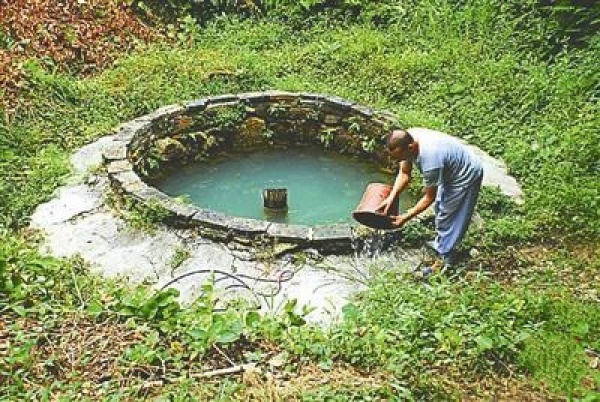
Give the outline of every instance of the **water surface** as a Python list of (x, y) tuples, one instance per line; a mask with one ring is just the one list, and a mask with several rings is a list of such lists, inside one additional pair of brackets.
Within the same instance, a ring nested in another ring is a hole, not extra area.
[[(182, 168), (155, 186), (170, 196), (186, 196), (194, 205), (223, 212), (235, 216), (295, 224), (312, 225), (353, 221), (351, 214), (358, 204), (368, 183), (373, 182), (393, 183), (393, 176), (383, 173), (373, 164), (319, 148), (300, 148), (258, 151), (231, 155), (224, 159), (190, 165)], [(262, 191), (266, 188), (288, 188), (288, 214), (273, 214), (263, 210)], [(400, 209), (405, 209), (408, 200), (402, 196)]]

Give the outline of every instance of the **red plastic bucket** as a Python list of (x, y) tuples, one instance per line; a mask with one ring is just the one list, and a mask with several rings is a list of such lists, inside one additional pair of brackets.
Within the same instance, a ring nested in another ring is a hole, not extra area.
[(370, 183), (367, 187), (360, 202), (352, 214), (354, 219), (363, 225), (376, 229), (391, 229), (393, 228), (390, 216), (398, 215), (399, 209), (398, 199), (396, 197), (389, 210), (389, 214), (385, 215), (377, 209), (385, 198), (389, 195), (392, 187), (388, 185), (380, 183)]

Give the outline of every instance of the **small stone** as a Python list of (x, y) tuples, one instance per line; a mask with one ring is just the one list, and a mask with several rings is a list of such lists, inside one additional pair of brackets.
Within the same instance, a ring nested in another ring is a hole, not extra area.
[(173, 199), (169, 199), (169, 201), (165, 203), (165, 207), (176, 215), (187, 220), (191, 218), (191, 217), (200, 209), (194, 206), (179, 202)]
[(138, 120), (153, 121), (164, 117), (168, 117), (184, 112), (185, 110), (183, 107), (177, 104), (172, 105), (164, 106), (146, 115), (139, 117)]
[(226, 108), (239, 105), (240, 101), (239, 100), (235, 100), (235, 101), (226, 102), (214, 103), (209, 103), (206, 108), (205, 111), (210, 111), (223, 108)]
[(109, 178), (112, 183), (120, 187), (128, 194), (135, 194), (149, 187), (146, 183), (142, 181), (140, 177), (132, 171), (126, 171), (113, 174), (109, 174)]
[(319, 102), (323, 102), (327, 101), (328, 97), (328, 96), (324, 94), (308, 93), (301, 93), (300, 96), (302, 100), (315, 101)]
[(268, 95), (263, 92), (250, 92), (246, 93), (243, 93), (238, 95), (239, 99), (245, 102), (261, 102), (267, 100), (268, 100)]
[(141, 119), (135, 119), (130, 121), (119, 126), (115, 135), (115, 139), (119, 141), (129, 142), (133, 139), (136, 134), (141, 133), (148, 131), (151, 127), (151, 122)]
[(286, 243), (276, 243), (273, 247), (273, 255), (275, 256), (279, 256), (283, 255), (290, 256), (290, 252), (296, 251), (299, 247), (299, 245), (298, 244)]
[(353, 105), (349, 108), (354, 112), (358, 114), (367, 118), (371, 118), (374, 115), (375, 111), (371, 108), (366, 107), (359, 105)]
[(338, 124), (340, 123), (342, 119), (339, 115), (331, 114), (326, 114), (324, 118), (324, 123), (328, 125), (333, 125)]
[[(196, 213), (191, 218), (193, 224), (198, 227), (205, 227), (220, 230), (222, 231), (227, 229), (229, 220), (228, 216), (220, 212), (204, 209), (198, 209)], [(225, 233), (222, 237), (226, 238), (229, 236)], [(217, 234), (212, 232), (209, 234)]]
[(271, 90), (273, 91), (265, 91), (265, 94), (269, 96), (267, 97), (271, 100), (280, 101), (289, 101), (294, 100), (298, 98), (298, 94), (284, 91)]
[(327, 96), (327, 101), (339, 107), (344, 108), (348, 108), (353, 105), (353, 102), (347, 100), (340, 97), (334, 96), (329, 96), (328, 98)]
[(237, 234), (245, 236), (250, 235), (257, 235), (262, 233), (266, 233), (269, 223), (265, 221), (247, 218), (229, 217), (228, 220), (228, 228)]
[(130, 171), (134, 168), (133, 167), (129, 161), (125, 160), (117, 160), (110, 162), (107, 167), (107, 173), (111, 174), (112, 173), (116, 173), (121, 172)]
[(266, 127), (266, 124), (264, 120), (257, 117), (250, 117), (243, 122), (242, 129), (242, 133), (253, 136), (260, 135), (263, 133)]
[(330, 224), (328, 225), (324, 225), (316, 226), (313, 230), (313, 240), (317, 241), (340, 240), (352, 239), (352, 227), (347, 224)]
[(238, 102), (241, 98), (237, 95), (231, 94), (224, 94), (220, 95), (212, 96), (208, 98), (207, 99), (207, 103), (210, 105), (216, 104), (231, 103), (238, 103)]
[(281, 367), (287, 363), (287, 353), (283, 352), (281, 352), (269, 360), (269, 365), (276, 368)]
[(167, 162), (172, 161), (178, 160), (184, 157), (186, 153), (186, 149), (184, 145), (179, 141), (169, 137), (168, 137), (157, 140), (155, 143), (156, 148), (159, 153), (162, 160)]
[(208, 101), (206, 98), (201, 98), (203, 99), (199, 99), (187, 102), (184, 103), (184, 106), (187, 111), (192, 114), (200, 112), (204, 110), (206, 106)]
[(121, 160), (126, 159), (127, 155), (127, 148), (125, 142), (116, 141), (104, 149), (102, 153), (103, 159), (106, 161)]

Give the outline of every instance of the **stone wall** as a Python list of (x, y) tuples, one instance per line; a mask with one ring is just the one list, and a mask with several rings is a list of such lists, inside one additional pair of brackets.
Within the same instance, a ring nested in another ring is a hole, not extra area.
[(243, 243), (289, 244), (301, 247), (312, 247), (324, 251), (341, 252), (351, 250), (353, 227), (348, 224), (322, 225), (313, 227), (282, 224), (230, 216), (218, 212), (180, 203), (149, 184), (154, 178), (183, 164), (200, 161), (222, 153), (298, 144), (318, 144), (345, 154), (360, 155), (381, 164), (388, 163), (378, 144), (395, 122), (395, 117), (389, 113), (379, 112), (337, 97), (316, 94), (268, 91), (215, 96), (164, 107), (120, 126), (111, 147), (105, 151), (103, 156), (112, 185), (120, 193), (137, 201), (163, 208), (169, 224), (187, 227), (196, 227), (205, 236), (226, 241), (234, 240)]

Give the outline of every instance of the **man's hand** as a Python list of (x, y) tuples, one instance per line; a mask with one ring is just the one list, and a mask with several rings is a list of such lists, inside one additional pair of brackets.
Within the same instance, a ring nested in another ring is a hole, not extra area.
[(377, 211), (381, 211), (384, 215), (388, 215), (388, 213), (390, 209), (393, 204), (394, 199), (389, 197), (386, 197), (382, 202), (377, 209)]
[(391, 219), (392, 225), (397, 228), (399, 228), (403, 226), (404, 224), (410, 220), (410, 217), (409, 217), (405, 215), (400, 215), (396, 216), (392, 216)]
[(438, 187), (434, 186), (424, 188), (424, 195), (417, 203), (414, 207), (409, 209), (402, 215), (392, 216), (392, 225), (397, 228), (403, 227), (402, 226), (411, 219), (419, 214), (431, 205), (434, 201), (436, 197)]

